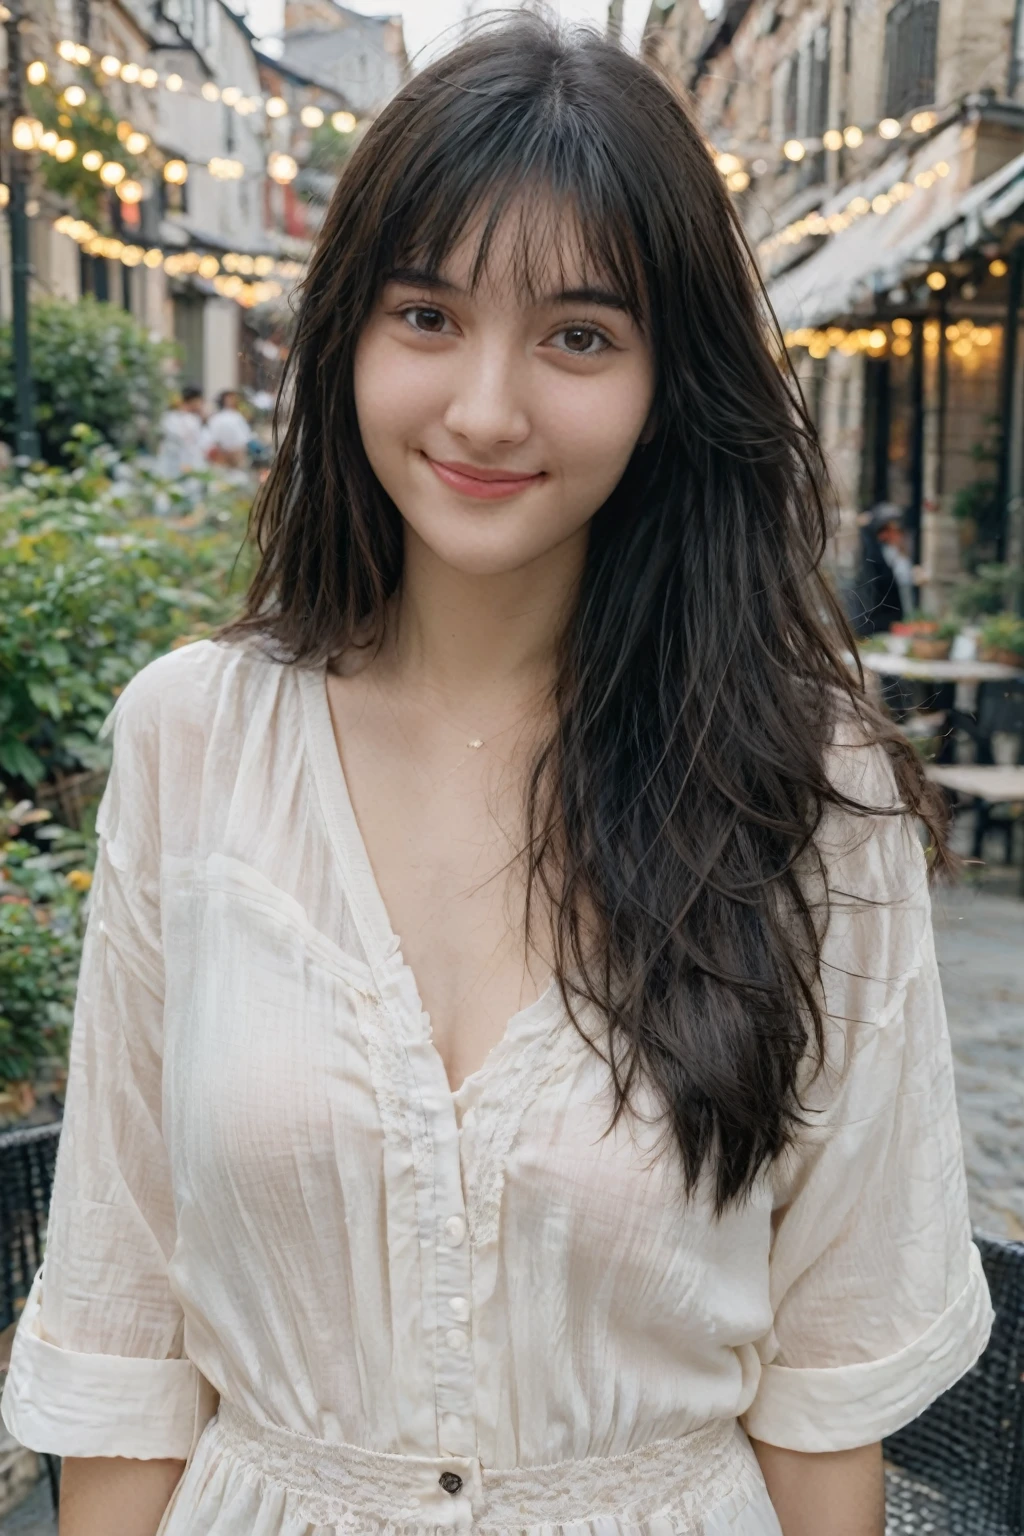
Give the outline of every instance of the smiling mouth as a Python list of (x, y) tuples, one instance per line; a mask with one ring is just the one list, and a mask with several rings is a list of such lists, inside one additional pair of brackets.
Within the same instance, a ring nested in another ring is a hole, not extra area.
[(435, 460), (424, 454), (429, 465), (444, 484), (462, 494), (476, 499), (489, 500), (504, 499), (518, 494), (546, 478), (544, 472), (534, 473), (523, 473), (505, 469), (487, 469), (459, 462)]

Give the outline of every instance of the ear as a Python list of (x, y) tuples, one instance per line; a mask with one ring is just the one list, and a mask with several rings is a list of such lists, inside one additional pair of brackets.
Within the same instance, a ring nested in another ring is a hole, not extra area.
[(656, 435), (658, 424), (657, 415), (653, 405), (638, 440), (638, 446), (645, 447), (651, 443)]

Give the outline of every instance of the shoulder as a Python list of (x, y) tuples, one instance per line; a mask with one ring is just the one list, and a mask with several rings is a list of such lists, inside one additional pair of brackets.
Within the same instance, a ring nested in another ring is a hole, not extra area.
[(266, 686), (281, 667), (253, 645), (224, 642), (217, 640), (201, 640), (184, 645), (150, 662), (133, 677), (118, 699), (105, 728), (115, 727), (116, 738), (158, 728), (172, 731), (200, 728), (232, 701), (245, 701)]

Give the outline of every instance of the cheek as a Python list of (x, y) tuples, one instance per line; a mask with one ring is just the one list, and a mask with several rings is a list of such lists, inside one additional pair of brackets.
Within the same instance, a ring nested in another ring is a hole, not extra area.
[(399, 448), (432, 413), (437, 380), (414, 352), (402, 350), (400, 355), (392, 342), (376, 333), (371, 326), (357, 345), (354, 360), (353, 383), (358, 424), (365, 448), (372, 464), (376, 455)]
[(563, 470), (583, 484), (610, 488), (622, 474), (646, 422), (653, 393), (649, 379), (638, 370), (635, 376), (591, 380), (587, 389), (552, 390), (544, 408), (544, 435), (558, 456)]

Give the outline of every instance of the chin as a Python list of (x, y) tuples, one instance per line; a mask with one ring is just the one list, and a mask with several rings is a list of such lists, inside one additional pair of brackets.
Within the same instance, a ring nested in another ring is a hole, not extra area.
[(492, 508), (444, 518), (407, 519), (410, 528), (437, 560), (463, 575), (483, 578), (499, 576), (521, 569), (545, 557), (577, 530), (570, 528), (560, 534), (549, 526), (542, 528), (532, 526), (510, 509), (500, 511)]

